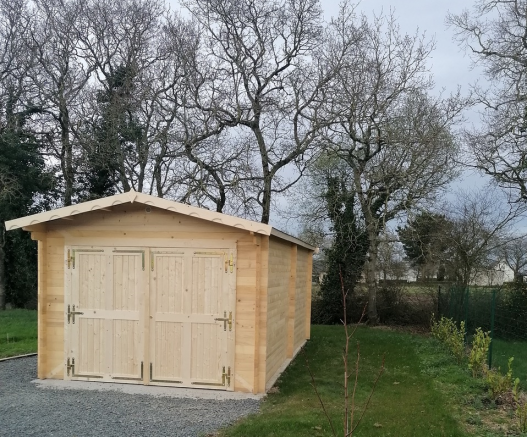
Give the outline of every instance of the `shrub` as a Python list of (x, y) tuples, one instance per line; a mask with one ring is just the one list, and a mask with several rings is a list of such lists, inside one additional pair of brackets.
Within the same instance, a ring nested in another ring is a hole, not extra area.
[(461, 321), (459, 329), (453, 319), (442, 317), (437, 323), (432, 316), (431, 327), (431, 331), (433, 336), (446, 345), (449, 350), (454, 356), (458, 362), (461, 362), (465, 356), (465, 348), (464, 341), (466, 333), (465, 328), (465, 323)]
[(493, 400), (495, 400), (502, 395), (508, 392), (513, 388), (512, 369), (512, 363), (514, 359), (513, 357), (510, 357), (508, 361), (508, 372), (504, 375), (501, 374), (500, 368), (496, 369), (489, 369), (486, 373), (485, 378), (485, 382), (487, 383), (490, 395)]
[(515, 415), (518, 421), (519, 431), (523, 433), (527, 432), (527, 400), (523, 399), (518, 401), (517, 406), (515, 413)]
[(469, 354), (469, 369), (471, 369), (473, 377), (484, 376), (487, 370), (486, 362), (488, 355), (490, 343), (491, 343), (490, 332), (483, 332), (481, 328), (477, 328), (472, 342), (472, 347)]

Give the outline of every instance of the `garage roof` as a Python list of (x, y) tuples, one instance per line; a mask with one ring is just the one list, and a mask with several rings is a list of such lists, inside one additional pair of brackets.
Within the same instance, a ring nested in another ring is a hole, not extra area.
[(102, 210), (117, 205), (134, 202), (217, 223), (264, 235), (271, 235), (291, 242), (311, 250), (316, 250), (316, 248), (295, 237), (289, 235), (274, 228), (270, 225), (200, 208), (142, 193), (132, 191), (86, 202), (36, 214), (5, 222), (7, 231), (31, 226), (54, 220), (61, 219), (92, 211)]

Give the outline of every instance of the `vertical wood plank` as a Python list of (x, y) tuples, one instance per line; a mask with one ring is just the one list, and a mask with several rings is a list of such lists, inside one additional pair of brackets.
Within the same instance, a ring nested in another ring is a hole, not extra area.
[(151, 362), (150, 351), (150, 304), (152, 297), (151, 297), (155, 292), (154, 287), (150, 280), (151, 274), (151, 265), (150, 261), (151, 257), (150, 249), (146, 249), (144, 254), (145, 260), (145, 271), (142, 277), (142, 291), (140, 295), (140, 303), (139, 307), (144, 309), (141, 314), (142, 318), (142, 329), (141, 334), (144, 342), (143, 345), (143, 384), (148, 385), (150, 381), (149, 376), (149, 363)]

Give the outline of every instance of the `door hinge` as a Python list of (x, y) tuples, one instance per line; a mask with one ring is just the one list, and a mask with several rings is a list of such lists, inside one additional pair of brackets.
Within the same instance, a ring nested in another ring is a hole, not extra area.
[(70, 269), (71, 265), (71, 256), (70, 252), (71, 252), (69, 248), (67, 251), (67, 268)]
[(72, 358), (70, 362), (70, 358), (68, 358), (67, 361), (66, 366), (67, 372), (67, 376), (70, 376), (70, 370), (71, 372), (71, 376), (73, 376), (75, 372), (75, 358)]
[(227, 373), (225, 370), (226, 368), (227, 367), (223, 366), (222, 371), (222, 385), (225, 386), (230, 387), (231, 375), (231, 368), (229, 365)]
[(73, 309), (72, 311), (69, 304), (67, 308), (67, 316), (68, 324), (70, 323), (70, 319), (74, 325), (75, 323), (75, 315), (81, 315), (85, 314), (83, 312), (75, 311), (75, 305), (73, 305)]
[(230, 257), (229, 265), (230, 267), (230, 272), (233, 273), (234, 262), (233, 258), (233, 254), (231, 252)]
[(232, 331), (232, 312), (229, 312), (229, 316), (227, 319), (227, 314), (225, 310), (224, 313), (224, 317), (222, 318), (216, 318), (213, 320), (218, 321), (223, 321), (224, 323), (224, 331), (226, 331), (227, 325), (228, 323), (229, 327), (229, 331)]

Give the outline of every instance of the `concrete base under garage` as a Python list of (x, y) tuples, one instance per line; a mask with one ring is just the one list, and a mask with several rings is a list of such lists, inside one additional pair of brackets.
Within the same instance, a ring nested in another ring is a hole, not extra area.
[(266, 394), (255, 394), (215, 390), (197, 389), (191, 389), (168, 387), (152, 386), (129, 384), (101, 383), (82, 381), (69, 381), (49, 379), (36, 379), (31, 382), (44, 389), (49, 388), (54, 389), (77, 390), (114, 391), (129, 394), (151, 395), (157, 397), (187, 398), (192, 399), (229, 400), (243, 400), (250, 399), (259, 400), (263, 398)]

